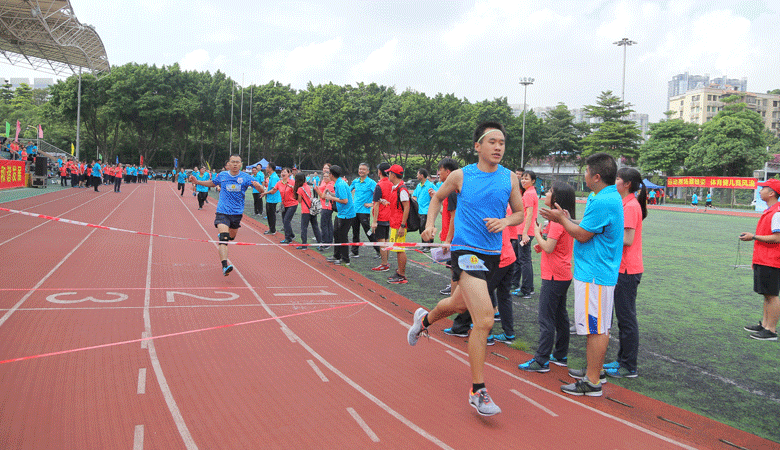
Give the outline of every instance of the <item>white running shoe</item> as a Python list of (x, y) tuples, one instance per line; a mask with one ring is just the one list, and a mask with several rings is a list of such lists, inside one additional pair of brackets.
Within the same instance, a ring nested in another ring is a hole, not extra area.
[(424, 334), (427, 335), (427, 328), (423, 327), (422, 321), (423, 317), (428, 313), (424, 308), (419, 308), (415, 311), (414, 316), (413, 323), (408, 332), (408, 342), (410, 346), (414, 346), (417, 342), (420, 336)]
[(480, 415), (487, 416), (491, 416), (500, 413), (501, 410), (492, 400), (485, 387), (477, 391), (477, 393), (470, 393), (469, 399), (470, 403), (477, 411)]

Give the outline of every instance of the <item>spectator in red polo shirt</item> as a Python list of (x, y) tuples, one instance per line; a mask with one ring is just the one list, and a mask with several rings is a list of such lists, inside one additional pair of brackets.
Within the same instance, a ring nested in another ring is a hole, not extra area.
[(745, 330), (751, 332), (750, 338), (761, 340), (777, 340), (777, 325), (780, 318), (780, 246), (780, 220), (780, 203), (778, 199), (780, 192), (780, 180), (770, 179), (758, 184), (763, 188), (759, 191), (761, 199), (767, 203), (768, 207), (759, 219), (755, 234), (745, 232), (740, 234), (739, 238), (743, 241), (755, 240), (753, 252), (754, 292), (764, 296), (763, 314), (762, 319), (757, 325), (744, 326)]

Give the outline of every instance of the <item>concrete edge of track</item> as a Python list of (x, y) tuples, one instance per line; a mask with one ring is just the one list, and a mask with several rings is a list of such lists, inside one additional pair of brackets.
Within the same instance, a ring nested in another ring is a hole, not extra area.
[[(608, 382), (605, 394), (602, 398), (573, 397), (560, 393), (562, 397), (585, 405), (604, 414), (636, 424), (662, 435), (690, 443), (694, 446), (708, 448), (742, 448), (747, 449), (770, 448), (778, 444), (698, 414), (651, 398)], [(414, 312), (420, 305), (346, 267), (329, 264), (320, 252), (302, 252), (297, 255), (312, 264), (332, 273), (352, 290), (361, 294), (363, 298), (404, 323), (410, 323)], [(487, 363), (517, 379), (558, 394), (561, 385), (572, 382), (566, 367), (551, 366), (551, 371), (545, 374), (527, 373), (518, 370), (517, 365), (529, 359), (532, 355), (498, 343), (488, 349)], [(431, 327), (431, 338), (439, 341), (460, 351), (463, 355), (467, 354), (467, 339), (447, 335), (440, 331), (450, 325), (447, 320)], [(241, 224), (250, 226), (261, 232), (267, 230), (267, 226), (249, 216), (245, 216)]]

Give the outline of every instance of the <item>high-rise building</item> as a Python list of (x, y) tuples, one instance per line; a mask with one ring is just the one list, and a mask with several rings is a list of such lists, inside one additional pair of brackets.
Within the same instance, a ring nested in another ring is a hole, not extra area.
[(720, 89), (727, 89), (744, 92), (747, 92), (747, 78), (735, 79), (731, 79), (726, 76), (718, 77), (710, 80), (710, 74), (700, 75), (691, 75), (687, 72), (674, 76), (668, 83), (667, 110), (671, 109), (669, 99), (684, 94), (689, 91), (708, 87), (712, 87)]
[(780, 95), (746, 92), (730, 89), (722, 89), (707, 87), (690, 91), (670, 98), (669, 101), (670, 105), (669, 109), (673, 112), (669, 119), (679, 118), (686, 122), (702, 124), (712, 119), (717, 113), (723, 109), (724, 104), (722, 100), (733, 95), (740, 96), (740, 101), (746, 104), (747, 108), (760, 114), (766, 128), (780, 138)]
[(44, 89), (49, 87), (53, 85), (54, 83), (54, 79), (52, 78), (34, 78), (32, 88), (35, 89)]

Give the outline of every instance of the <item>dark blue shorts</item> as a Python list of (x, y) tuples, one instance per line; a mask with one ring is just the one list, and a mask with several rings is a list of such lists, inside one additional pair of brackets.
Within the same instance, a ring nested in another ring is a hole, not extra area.
[(214, 224), (215, 228), (220, 224), (226, 225), (231, 229), (236, 229), (240, 228), (240, 223), (244, 214), (234, 215), (229, 215), (220, 213), (216, 213)]

